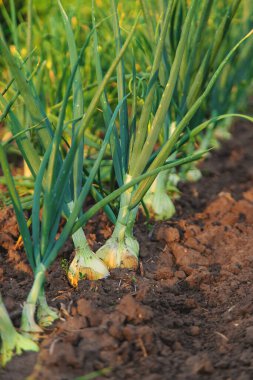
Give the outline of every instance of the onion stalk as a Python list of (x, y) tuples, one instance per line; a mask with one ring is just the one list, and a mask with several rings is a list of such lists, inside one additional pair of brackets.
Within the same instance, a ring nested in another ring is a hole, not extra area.
[(59, 318), (59, 314), (57, 309), (49, 306), (46, 299), (45, 290), (43, 286), (42, 285), (40, 292), (40, 294), (38, 298), (38, 303), (37, 312), (36, 316), (38, 321), (38, 325), (43, 328), (45, 327), (49, 327), (53, 322)]
[(161, 172), (156, 178), (144, 198), (145, 205), (148, 209), (153, 217), (158, 220), (170, 219), (175, 213), (175, 207), (171, 198), (168, 194), (168, 189), (167, 191), (168, 183), (169, 173), (165, 172)]
[[(120, 207), (117, 220), (114, 229), (112, 236), (107, 241), (97, 252), (97, 256), (111, 269), (115, 268), (119, 268), (137, 269), (138, 265), (139, 247), (138, 241), (134, 238), (133, 233), (133, 226), (135, 219), (137, 208), (129, 212), (129, 206), (131, 199), (132, 189), (129, 189), (121, 195), (120, 202)], [(128, 175), (125, 180), (125, 184), (129, 183), (132, 178)]]
[(0, 363), (3, 367), (11, 360), (13, 355), (20, 355), (24, 351), (38, 351), (39, 349), (36, 343), (32, 339), (17, 332), (9, 316), (3, 301), (1, 294), (0, 295)]
[(35, 315), (36, 307), (38, 302), (42, 287), (45, 281), (45, 273), (46, 269), (44, 265), (40, 264), (36, 271), (35, 271), (33, 284), (26, 301), (24, 304), (22, 313), (21, 326), (22, 331), (29, 332), (37, 333), (41, 333), (42, 331), (41, 327), (35, 322)]
[[(77, 287), (80, 279), (98, 280), (105, 278), (110, 275), (107, 268), (103, 262), (96, 256), (90, 248), (87, 241), (84, 245), (82, 230), (78, 229), (72, 236), (73, 241), (75, 246), (75, 256), (68, 269), (67, 276), (70, 283), (73, 287)], [(81, 231), (81, 236), (79, 235)]]

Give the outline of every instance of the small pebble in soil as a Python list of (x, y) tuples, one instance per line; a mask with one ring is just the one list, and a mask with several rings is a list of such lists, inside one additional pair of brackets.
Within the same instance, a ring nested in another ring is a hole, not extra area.
[(251, 327), (246, 328), (246, 340), (249, 344), (253, 345), (253, 326), (249, 326)]
[(186, 365), (192, 374), (209, 374), (213, 373), (214, 369), (213, 365), (207, 354), (200, 354), (198, 355), (194, 355), (189, 357), (186, 361)]
[(190, 335), (194, 336), (198, 336), (200, 334), (200, 330), (199, 326), (191, 326), (189, 333), (190, 331)]
[(179, 279), (185, 279), (186, 277), (186, 275), (184, 271), (182, 270), (177, 271), (175, 272), (175, 276)]

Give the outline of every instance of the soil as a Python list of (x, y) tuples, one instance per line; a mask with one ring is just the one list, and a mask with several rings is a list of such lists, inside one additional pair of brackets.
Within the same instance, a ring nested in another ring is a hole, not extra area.
[[(223, 143), (222, 148), (216, 151), (200, 165), (204, 177), (197, 183), (181, 185), (182, 197), (177, 203), (178, 216), (167, 222), (145, 224), (141, 215), (135, 231), (141, 245), (140, 267), (136, 273), (123, 270), (114, 270), (108, 279), (96, 282), (82, 281), (77, 289), (70, 288), (62, 265), (64, 259), (71, 260), (73, 248), (70, 242), (66, 244), (57, 261), (49, 271), (46, 289), (49, 304), (61, 310), (61, 319), (46, 331), (41, 341), (39, 354), (27, 353), (13, 359), (0, 373), (0, 379), (59, 380), (70, 380), (98, 371), (96, 376), (88, 378), (120, 380), (125, 378), (152, 380), (172, 379), (185, 380), (201, 379), (248, 380), (253, 379), (253, 148), (253, 126), (239, 121), (232, 130), (233, 138)], [(31, 272), (26, 262), (22, 248), (17, 248), (18, 231), (15, 218), (11, 209), (2, 209), (0, 219), (0, 288), (10, 314), (15, 324), (19, 323), (21, 308), (32, 282)], [(85, 228), (91, 244), (97, 250), (100, 242), (111, 234), (112, 227), (101, 214)]]

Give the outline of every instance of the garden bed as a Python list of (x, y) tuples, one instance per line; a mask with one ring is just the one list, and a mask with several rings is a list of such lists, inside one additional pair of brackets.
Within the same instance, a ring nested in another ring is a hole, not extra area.
[[(135, 230), (141, 244), (141, 261), (138, 273), (115, 269), (108, 279), (96, 282), (80, 281), (78, 289), (74, 289), (68, 284), (64, 270), (65, 259), (69, 261), (73, 250), (71, 243), (67, 243), (48, 275), (46, 290), (49, 303), (61, 310), (61, 319), (42, 336), (39, 354), (29, 353), (14, 358), (4, 369), (0, 369), (0, 378), (8, 380), (25, 378), (43, 380), (69, 380), (97, 371), (105, 371), (96, 379), (143, 379), (148, 380), (171, 379), (189, 380), (194, 379), (218, 379), (249, 380), (253, 378), (253, 172), (253, 132), (252, 125), (240, 121), (233, 127), (233, 138), (223, 144), (221, 149), (213, 153), (202, 165), (203, 178), (197, 183), (182, 185), (182, 197), (177, 203), (177, 217), (167, 222), (146, 225), (141, 216)], [(0, 287), (7, 309), (18, 327), (22, 306), (32, 283), (31, 272), (21, 249), (15, 247), (18, 236), (18, 229), (11, 209), (2, 209), (0, 217)], [(101, 214), (89, 224), (86, 229), (89, 240), (94, 249), (111, 234), (111, 226)]]

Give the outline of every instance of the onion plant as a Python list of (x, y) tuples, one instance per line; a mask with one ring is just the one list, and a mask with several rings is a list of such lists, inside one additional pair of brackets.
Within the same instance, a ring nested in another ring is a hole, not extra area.
[[(238, 0), (230, 1), (221, 9), (219, 0), (214, 0), (206, 2), (202, 2), (196, 10), (183, 56), (178, 79), (174, 92), (173, 99), (169, 108), (165, 123), (159, 137), (159, 145), (164, 145), (185, 114), (191, 107), (204, 90), (218, 66), (228, 51), (232, 48), (235, 41), (252, 28), (252, 12), (246, 12), (242, 15), (243, 6), (249, 10), (245, 1)], [(216, 130), (219, 126), (219, 136), (227, 134), (224, 127), (225, 120), (218, 122), (215, 116), (226, 114), (227, 123), (231, 123), (232, 113), (238, 111), (238, 100), (234, 94), (247, 96), (247, 92), (236, 90), (242, 80), (249, 77), (251, 70), (250, 52), (252, 48), (252, 40), (249, 40), (233, 55), (220, 74), (211, 91), (194, 116), (189, 122), (187, 127), (188, 131), (195, 128), (198, 123), (209, 117), (215, 118), (208, 126), (208, 130), (200, 133), (193, 139), (186, 144), (183, 149), (187, 155), (197, 148), (203, 150), (217, 145)], [(164, 43), (161, 63), (158, 74), (158, 84), (156, 94), (158, 99), (156, 107), (159, 103), (170, 74), (170, 69), (176, 54), (176, 48), (180, 34), (187, 12), (187, 3), (178, 1), (174, 3), (171, 20)], [(148, 207), (157, 219), (166, 218), (162, 211), (166, 206), (161, 207), (161, 213), (157, 213), (152, 205), (152, 199), (167, 199), (168, 219), (173, 213), (173, 206), (171, 200), (168, 196), (167, 188), (170, 188), (170, 183), (156, 180), (150, 192), (144, 199)], [(180, 180), (195, 181), (201, 177), (201, 173), (194, 163), (190, 163), (179, 170)], [(146, 22), (148, 26), (147, 12), (148, 7), (146, 3)], [(164, 2), (166, 8), (169, 2)], [(202, 38), (204, 33), (207, 38)], [(153, 203), (156, 208), (157, 204)]]
[[(175, 54), (167, 68), (169, 74), (154, 113), (154, 97), (159, 75), (159, 68), (163, 56), (165, 39), (172, 20), (173, 12), (176, 5), (175, 1), (166, 2), (165, 10), (160, 34), (156, 48), (144, 103), (140, 110), (136, 110), (136, 93), (134, 88), (135, 78), (135, 68), (133, 68), (133, 79), (132, 116), (130, 121), (127, 106), (127, 100), (124, 101), (120, 114), (119, 132), (111, 144), (115, 174), (119, 185), (128, 183), (143, 173), (149, 173), (169, 160), (177, 160), (184, 144), (203, 130), (210, 123), (197, 118), (198, 112), (208, 97), (224, 67), (243, 42), (252, 35), (252, 31), (247, 34), (223, 57), (202, 86), (203, 79), (202, 66), (207, 63), (205, 58), (194, 78), (198, 90), (189, 98), (190, 102), (187, 107), (183, 106), (178, 112), (178, 120), (175, 128), (167, 137), (160, 149), (155, 149), (160, 133), (164, 127), (168, 129), (172, 123), (169, 117), (170, 108), (175, 104), (177, 97), (177, 83), (184, 85), (187, 79), (183, 74), (187, 69), (185, 58), (187, 49), (191, 49), (188, 43), (189, 35), (194, 35), (196, 28), (194, 21), (196, 13), (200, 7), (200, 2), (192, 0), (183, 23), (181, 32), (178, 36), (178, 41), (175, 47)], [(123, 267), (136, 269), (138, 265), (139, 244), (133, 235), (133, 227), (140, 202), (156, 177), (151, 176), (135, 187), (128, 190), (121, 195), (119, 212), (113, 233), (110, 239), (98, 250), (97, 254), (106, 264), (108, 268)], [(125, 83), (124, 62), (122, 58), (117, 70), (118, 101), (123, 101), (125, 94)], [(112, 0), (112, 11), (114, 15), (114, 33), (116, 44), (116, 52), (121, 48), (121, 38), (116, 6), (116, 1)], [(101, 66), (95, 37), (95, 46), (97, 73), (98, 81), (100, 81), (101, 73)], [(102, 104), (106, 124), (110, 111), (105, 92)], [(197, 86), (200, 70), (202, 75), (201, 85)], [(192, 51), (193, 57), (198, 44), (196, 40), (196, 44)], [(195, 125), (189, 130), (189, 125), (195, 121)], [(215, 51), (211, 49), (211, 53)]]
[(3, 301), (1, 294), (0, 295), (0, 354), (0, 365), (5, 366), (9, 360), (10, 361), (14, 353), (18, 355), (25, 351), (38, 351), (38, 347), (36, 343), (32, 339), (17, 332), (10, 318)]
[[(13, 178), (10, 171), (5, 150), (8, 143), (0, 143), (0, 162), (6, 181), (16, 215), (20, 231), (22, 236), (27, 257), (34, 274), (34, 281), (23, 308), (21, 322), (22, 331), (38, 333), (42, 330), (34, 318), (37, 304), (39, 315), (46, 323), (56, 317), (55, 313), (47, 305), (44, 293), (44, 284), (47, 270), (55, 259), (59, 251), (69, 236), (79, 230), (99, 209), (115, 199), (149, 176), (156, 176), (160, 171), (188, 162), (189, 158), (184, 158), (166, 164), (138, 177), (117, 189), (103, 199), (99, 201), (86, 212), (81, 214), (83, 205), (99, 167), (109, 141), (115, 127), (115, 121), (118, 113), (125, 101), (125, 97), (120, 100), (111, 117), (101, 148), (88, 176), (79, 193), (73, 201), (72, 207), (66, 214), (66, 223), (58, 237), (57, 234), (61, 215), (65, 213), (66, 205), (66, 198), (69, 193), (69, 184), (79, 152), (79, 148), (82, 143), (83, 133), (90, 121), (101, 96), (110, 77), (120, 61), (134, 32), (135, 25), (98, 88), (94, 97), (85, 114), (81, 119), (77, 130), (73, 137), (70, 147), (65, 157), (61, 157), (60, 152), (61, 140), (67, 104), (80, 59), (87, 43), (85, 43), (78, 60), (73, 66), (56, 128), (40, 162), (36, 175), (33, 202), (31, 231), (28, 227), (22, 208), (20, 198), (16, 190)], [(26, 135), (27, 130), (21, 130), (14, 137), (23, 150), (23, 145), (30, 143)], [(14, 73), (16, 69), (15, 63), (8, 57), (8, 50), (3, 41), (1, 46), (8, 61), (12, 63)], [(101, 265), (96, 263), (91, 265), (94, 271), (101, 271)], [(3, 349), (9, 344), (2, 335), (4, 341), (2, 345)], [(40, 218), (41, 198), (43, 200), (42, 215)], [(198, 159), (200, 155), (195, 155), (190, 158), (192, 160)], [(15, 345), (10, 348), (15, 351)], [(88, 259), (92, 261), (92, 256)], [(36, 346), (28, 346), (34, 348)]]
[[(57, 312), (49, 307), (46, 300), (44, 286), (47, 271), (66, 241), (71, 235), (75, 248), (75, 256), (68, 270), (68, 277), (71, 284), (76, 287), (80, 278), (99, 279), (109, 275), (109, 269), (117, 267), (136, 269), (138, 265), (139, 245), (133, 233), (137, 213), (145, 195), (151, 187), (150, 202), (154, 204), (156, 214), (170, 216), (174, 210), (169, 198), (160, 196), (153, 188), (165, 189), (168, 174), (172, 170), (200, 159), (207, 150), (196, 148), (193, 142), (211, 125), (236, 114), (215, 114), (204, 112), (208, 100), (219, 86), (218, 80), (226, 66), (253, 32), (247, 30), (243, 38), (233, 38), (229, 50), (223, 49), (223, 42), (241, 0), (233, 0), (212, 41), (205, 51), (200, 42), (202, 33), (209, 35), (208, 22), (214, 0), (200, 4), (198, 0), (188, 2), (174, 0), (158, 2), (163, 12), (158, 28), (154, 20), (154, 7), (150, 9), (145, 1), (141, 2), (146, 22), (157, 37), (157, 43), (151, 39), (150, 43), (154, 48), (150, 74), (146, 76), (148, 83), (141, 107), (138, 101), (138, 80), (136, 70), (139, 54), (135, 54), (138, 37), (136, 29), (138, 16), (124, 43), (121, 35), (116, 0), (111, 0), (110, 19), (112, 23), (116, 55), (105, 74), (102, 68), (102, 58), (99, 51), (98, 39), (101, 23), (96, 25), (94, 1), (92, 15), (93, 28), (87, 37), (79, 55), (70, 22), (59, 0), (57, 0), (65, 27), (70, 60), (70, 70), (64, 70), (62, 81), (69, 76), (66, 86), (62, 87), (62, 99), (56, 98), (58, 110), (52, 123), (40, 93), (34, 84), (37, 72), (33, 69), (31, 35), (31, 28), (27, 40), (28, 52), (27, 59), (23, 60), (12, 55), (2, 34), (0, 40), (0, 49), (12, 77), (0, 96), (1, 122), (7, 118), (13, 137), (5, 142), (0, 142), (0, 163), (16, 216), (28, 261), (33, 271), (34, 280), (22, 311), (21, 332), (38, 333), (58, 317)], [(15, 141), (34, 179), (34, 188), (30, 221), (27, 222), (23, 204), (16, 188), (14, 179), (9, 168), (7, 150), (11, 141)], [(4, 365), (14, 353), (19, 353), (23, 350), (38, 350), (37, 346), (31, 339), (16, 332), (0, 297), (0, 316), (1, 360)], [(82, 228), (102, 207), (115, 226), (113, 234), (95, 255), (89, 247)], [(91, 98), (85, 102), (80, 63), (92, 40), (97, 83)], [(104, 137), (95, 146), (93, 160), (88, 164), (85, 148), (90, 144), (85, 132), (96, 121), (98, 104), (102, 107), (105, 130)], [(115, 186), (109, 194), (98, 190), (94, 184), (99, 174), (104, 156), (109, 153), (116, 181)], [(108, 85), (116, 69), (117, 104), (110, 102)], [(83, 207), (89, 192), (94, 195), (96, 203), (84, 212)], [(133, 52), (127, 65), (125, 53), (133, 37), (137, 36), (134, 41)], [(18, 50), (17, 27), (13, 11), (12, 37)], [(24, 107), (24, 119), (17, 114), (14, 107), (20, 99)], [(71, 123), (71, 138), (64, 144), (64, 130)], [(119, 198), (119, 207), (116, 218), (111, 206)], [(131, 92), (127, 93), (126, 79), (131, 77)], [(32, 1), (30, 0), (28, 18), (31, 27), (31, 9)], [(65, 225), (59, 230), (61, 217), (65, 217)], [(129, 62), (132, 61), (132, 71), (128, 74)], [(240, 64), (244, 65), (248, 49)], [(252, 118), (240, 114), (251, 122)]]
[[(3, 146), (1, 146), (1, 164), (12, 201), (16, 214), (28, 259), (34, 273), (34, 283), (23, 309), (22, 318), (22, 330), (35, 332), (41, 331), (34, 319), (35, 307), (39, 302), (38, 313), (42, 325), (47, 324), (58, 316), (47, 305), (44, 293), (45, 272), (54, 259), (70, 233), (82, 209), (83, 203), (89, 191), (101, 161), (109, 139), (120, 104), (116, 108), (106, 135), (95, 163), (83, 186), (75, 184), (71, 177), (75, 176), (76, 166), (82, 167), (79, 161), (81, 148), (83, 154), (83, 134), (90, 121), (103, 90), (129, 43), (134, 31), (135, 25), (125, 44), (112, 64), (97, 91), (84, 116), (79, 113), (74, 126), (80, 121), (73, 133), (71, 146), (66, 156), (62, 157), (60, 153), (60, 146), (66, 109), (70, 92), (73, 85), (74, 94), (78, 96), (78, 89), (80, 85), (79, 77), (75, 77), (79, 62), (72, 61), (72, 71), (68, 86), (61, 109), (56, 129), (53, 134), (50, 123), (41, 107), (31, 82), (28, 82), (12, 57), (4, 41), (1, 41), (1, 49), (12, 73), (16, 84), (24, 100), (33, 121), (39, 124), (38, 133), (44, 147), (44, 155), (42, 161), (26, 135), (27, 130), (21, 128), (16, 119), (14, 113), (10, 111), (10, 104), (6, 105), (13, 123), (13, 129), (17, 143), (21, 151), (36, 179), (33, 201), (32, 218), (32, 236), (29, 231), (22, 210), (22, 206), (9, 169)], [(74, 231), (74, 243), (77, 244), (78, 251), (85, 250), (85, 262), (76, 261), (78, 276), (80, 271), (91, 278), (99, 278), (108, 276), (108, 272), (104, 264), (97, 259), (89, 249), (82, 228)], [(60, 218), (63, 213), (67, 219), (67, 221), (60, 238), (56, 239)], [(43, 214), (41, 223), (39, 216), (41, 198), (43, 198)], [(76, 191), (75, 196), (71, 199), (70, 183), (74, 183), (72, 192)], [(80, 100), (74, 97), (77, 108), (79, 112)], [(82, 49), (83, 52), (89, 41), (89, 36)], [(78, 173), (77, 180), (83, 175)], [(75, 83), (73, 78), (78, 78)]]
[(170, 176), (170, 172), (161, 172), (156, 178), (149, 189), (144, 198), (145, 206), (149, 211), (154, 218), (158, 220), (169, 219), (175, 214), (176, 210), (172, 200), (168, 193), (169, 193), (168, 185), (171, 185), (168, 177)]
[[(41, 149), (47, 149), (51, 142), (53, 134), (53, 128), (43, 108), (43, 106), (31, 82), (26, 83), (26, 79), (18, 67), (3, 41), (2, 46), (5, 57), (18, 89), (14, 99), (20, 94), (23, 98), (27, 110), (33, 122), (38, 122), (36, 131), (41, 144)], [(105, 277), (109, 274), (105, 266), (96, 257), (90, 249), (82, 229), (78, 229), (72, 236), (76, 252), (75, 261), (72, 266), (76, 267), (76, 271), (85, 277), (92, 279), (96, 279)], [(78, 154), (76, 158), (68, 189), (68, 193), (65, 198), (65, 206), (63, 211), (66, 217), (72, 210), (74, 200), (78, 197), (82, 183), (83, 177), (83, 136), (78, 147)], [(73, 86), (73, 118), (72, 138), (74, 138), (84, 111), (83, 106), (84, 102), (80, 70), (78, 66), (76, 77)], [(26, 162), (34, 177), (37, 176), (41, 160), (32, 140), (23, 135), (17, 141), (19, 147)], [(10, 105), (2, 95), (1, 99), (2, 109), (8, 110), (10, 121), (10, 127), (14, 135), (21, 133), (24, 129), (17, 116), (10, 109)], [(65, 24), (67, 33), (72, 69), (77, 58), (77, 52), (72, 31), (67, 17), (61, 6), (61, 10)], [(104, 206), (111, 219), (115, 218), (109, 207)], [(102, 197), (94, 187), (93, 191), (98, 199)], [(76, 286), (76, 281), (74, 277), (69, 277), (72, 284)], [(58, 153), (58, 166), (61, 161), (60, 155)], [(41, 297), (41, 304), (46, 305)], [(89, 37), (85, 45), (88, 46)], [(91, 268), (95, 265), (96, 269)]]

